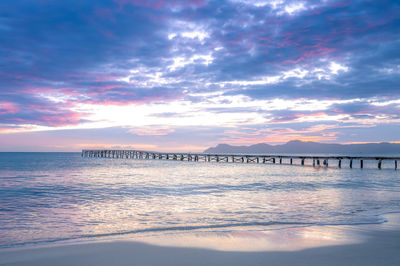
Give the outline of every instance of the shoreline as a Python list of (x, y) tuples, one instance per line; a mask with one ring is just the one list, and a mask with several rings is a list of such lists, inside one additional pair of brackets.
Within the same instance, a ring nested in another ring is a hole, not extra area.
[[(325, 230), (322, 228), (328, 228), (332, 231), (343, 231), (343, 228), (357, 226), (379, 226), (388, 222), (387, 215), (394, 215), (398, 217), (400, 229), (400, 212), (389, 212), (381, 214), (369, 215), (375, 217), (379, 217), (379, 221), (375, 222), (336, 223), (316, 223), (312, 224), (292, 223), (270, 223), (262, 224), (258, 223), (252, 224), (239, 224), (207, 226), (181, 226), (173, 227), (140, 229), (131, 231), (112, 233), (107, 233), (96, 235), (83, 235), (79, 237), (75, 237), (60, 239), (51, 239), (34, 242), (22, 243), (0, 246), (0, 252), (8, 250), (31, 248), (51, 247), (67, 245), (96, 243), (125, 240), (149, 243), (160, 243), (159, 239), (167, 239), (171, 237), (177, 238), (181, 238), (185, 236), (200, 236), (225, 235), (231, 236), (236, 235), (244, 236), (243, 232), (247, 232), (250, 235), (261, 237), (256, 234), (272, 234), (279, 235), (279, 232), (288, 232), (294, 230), (306, 231), (315, 233), (315, 230), (319, 232)], [(169, 245), (180, 245), (175, 242)], [(195, 240), (190, 239), (191, 243)]]
[(337, 226), (316, 226), (312, 228), (295, 228), (265, 232), (251, 232), (238, 230), (231, 232), (211, 233), (201, 232), (197, 234), (177, 234), (109, 240), (89, 242), (56, 244), (4, 249), (0, 250), (0, 265), (133, 265), (266, 265), (295, 265), (400, 265), (400, 256), (397, 252), (400, 248), (400, 214), (395, 213), (383, 215), (388, 218), (388, 222), (380, 224)]

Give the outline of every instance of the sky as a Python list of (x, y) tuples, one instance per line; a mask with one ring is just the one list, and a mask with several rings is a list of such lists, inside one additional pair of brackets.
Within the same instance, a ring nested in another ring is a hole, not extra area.
[(84, 148), (124, 148), (166, 151), (202, 151), (217, 144), (248, 145), (258, 143), (281, 144), (291, 140), (315, 141), (329, 143), (400, 142), (400, 1), (272, 0), (192, 0), (150, 1), (128, 0), (65, 1), (43, 0), (0, 0), (0, 151), (78, 151)]

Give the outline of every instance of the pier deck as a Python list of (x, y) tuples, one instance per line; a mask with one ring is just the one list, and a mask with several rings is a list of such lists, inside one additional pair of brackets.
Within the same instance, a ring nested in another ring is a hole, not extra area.
[(295, 160), (298, 161), (297, 165), (305, 165), (306, 161), (314, 166), (321, 166), (328, 167), (330, 163), (336, 163), (338, 168), (344, 167), (344, 162), (351, 168), (355, 167), (355, 163), (357, 162), (358, 168), (364, 168), (364, 161), (377, 161), (377, 169), (382, 169), (382, 161), (392, 161), (394, 169), (397, 170), (400, 157), (382, 156), (336, 156), (292, 155), (242, 154), (217, 154), (195, 153), (178, 153), (156, 152), (136, 150), (107, 150), (82, 150), (82, 157), (116, 158), (133, 159), (173, 160), (181, 161), (206, 162), (221, 162), (244, 163), (257, 163), (288, 164), (293, 165)]

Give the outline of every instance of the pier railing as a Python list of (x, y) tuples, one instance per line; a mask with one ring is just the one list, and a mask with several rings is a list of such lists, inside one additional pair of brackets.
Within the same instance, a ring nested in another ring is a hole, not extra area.
[(295, 160), (297, 161), (299, 165), (305, 165), (312, 162), (312, 166), (318, 167), (322, 166), (327, 167), (332, 163), (336, 163), (338, 168), (344, 167), (344, 162), (351, 168), (356, 167), (355, 164), (357, 162), (359, 168), (364, 168), (364, 161), (370, 160), (377, 161), (377, 168), (381, 170), (383, 161), (392, 161), (395, 170), (397, 170), (400, 157), (382, 156), (325, 156), (303, 155), (287, 155), (237, 154), (217, 154), (195, 153), (177, 153), (155, 152), (136, 150), (109, 150), (104, 149), (100, 150), (82, 150), (82, 157), (107, 158), (141, 159), (166, 160), (186, 161), (201, 162), (221, 162), (244, 163), (257, 163), (288, 164), (293, 165)]

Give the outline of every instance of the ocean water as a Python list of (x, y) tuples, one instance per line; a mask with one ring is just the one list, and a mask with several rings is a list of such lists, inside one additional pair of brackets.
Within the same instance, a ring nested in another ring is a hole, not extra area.
[(332, 163), (329, 168), (320, 167), (266, 164), (216, 163), (96, 158), (82, 158), (80, 153), (0, 153), (0, 248), (39, 244), (69, 240), (93, 239), (123, 235), (131, 235), (155, 232), (159, 234), (181, 231), (207, 230), (211, 231), (232, 230), (237, 227), (259, 228), (324, 225), (369, 224), (386, 222), (382, 214), (400, 211), (400, 171), (386, 164), (383, 170), (376, 169), (376, 162), (366, 163), (368, 169), (348, 168), (336, 169)]

